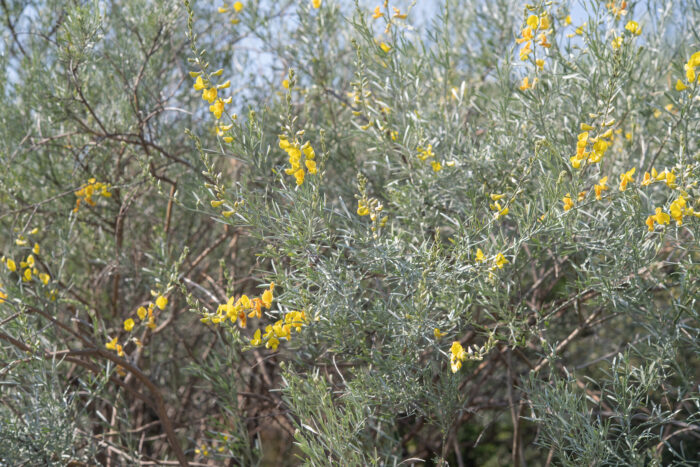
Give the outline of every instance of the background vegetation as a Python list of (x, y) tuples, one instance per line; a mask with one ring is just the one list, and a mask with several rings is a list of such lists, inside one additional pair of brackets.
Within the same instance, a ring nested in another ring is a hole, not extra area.
[(700, 5), (695, 1), (537, 1), (356, 2), (333, 0), (210, 2), (155, 0), (2, 0), (0, 123), (0, 461), (4, 465), (698, 465), (700, 448), (700, 243), (700, 110)]

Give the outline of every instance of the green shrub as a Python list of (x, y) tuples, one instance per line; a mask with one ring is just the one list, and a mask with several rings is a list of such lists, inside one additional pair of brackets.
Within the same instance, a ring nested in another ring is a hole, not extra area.
[(696, 2), (540, 1), (529, 5), (511, 0), (426, 2), (252, 1), (212, 5), (191, 1), (121, 0), (105, 3), (13, 0), (1, 4), (4, 13), (1, 148), (0, 329), (0, 459), (7, 464), (156, 464), (165, 462), (252, 465), (693, 465), (700, 450), (699, 370), (700, 224), (700, 42), (695, 31), (700, 12)]

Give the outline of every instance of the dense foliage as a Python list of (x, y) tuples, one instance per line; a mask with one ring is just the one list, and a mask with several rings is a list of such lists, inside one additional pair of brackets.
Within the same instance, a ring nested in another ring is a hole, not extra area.
[(2, 0), (0, 107), (0, 463), (4, 465), (696, 465), (700, 460), (700, 41), (698, 1), (568, 1), (462, 0), (369, 3), (338, 0), (253, 0), (223, 3), (159, 0)]

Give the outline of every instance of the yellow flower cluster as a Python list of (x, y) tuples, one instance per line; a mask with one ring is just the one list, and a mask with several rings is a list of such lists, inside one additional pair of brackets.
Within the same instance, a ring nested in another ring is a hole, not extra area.
[[(553, 31), (550, 29), (551, 23), (548, 13), (546, 12), (539, 15), (530, 14), (526, 20), (526, 25), (521, 32), (521, 36), (515, 40), (519, 44), (525, 44), (520, 51), (520, 60), (527, 61), (533, 52), (533, 43), (537, 44), (544, 49), (550, 48), (551, 44), (548, 41), (547, 36)], [(539, 78), (534, 78), (531, 82), (529, 77), (525, 75), (519, 88), (522, 92), (534, 87)], [(538, 70), (544, 70), (545, 61), (543, 57), (535, 58), (535, 64)]]
[[(502, 253), (498, 253), (493, 259), (493, 263), (491, 268), (492, 270), (497, 269), (503, 269), (504, 265), (509, 263), (509, 262)], [(486, 262), (487, 258), (481, 249), (477, 248), (475, 255), (475, 263), (481, 263)]]
[(607, 185), (608, 176), (604, 176), (599, 180), (598, 184), (594, 184), (594, 189), (595, 195), (597, 200), (601, 200), (602, 196), (602, 192), (610, 189)]
[[(228, 218), (237, 212), (240, 207), (244, 205), (244, 200), (234, 202), (232, 207), (226, 204), (226, 201), (222, 199), (218, 199), (214, 200), (210, 200), (210, 204), (212, 208), (221, 208), (221, 214), (224, 218)], [(218, 192), (216, 197), (224, 196)]]
[[(605, 184), (607, 180), (607, 177), (603, 177), (600, 181), (600, 184), (593, 187), (596, 193), (596, 199), (600, 200), (602, 191), (609, 189)], [(563, 199), (562, 199), (564, 211), (568, 211), (572, 209), (575, 205), (570, 193), (567, 193)], [(589, 192), (585, 190), (578, 193), (577, 197), (577, 201), (580, 202), (584, 200), (586, 195)]]
[(484, 356), (496, 345), (495, 332), (490, 332), (488, 340), (482, 347), (473, 346), (469, 346), (466, 351), (458, 341), (453, 341), (450, 350), (450, 364), (452, 372), (455, 373), (461, 369), (463, 362), (467, 360), (476, 361), (482, 361)]
[[(393, 14), (390, 14), (389, 9), (388, 0), (384, 0), (383, 7), (386, 13), (382, 12), (382, 7), (377, 5), (373, 11), (372, 18), (376, 20), (377, 19), (384, 17), (388, 18), (387, 24), (385, 30), (385, 34), (389, 33), (392, 25), (398, 20), (404, 20), (408, 18), (408, 13), (402, 13), (400, 9), (392, 6)], [(410, 6), (409, 9), (410, 12)]]
[[(16, 273), (25, 283), (31, 281), (35, 278), (44, 285), (48, 285), (51, 279), (50, 274), (39, 271), (37, 262), (41, 249), (39, 244), (35, 242), (30, 251), (24, 259), (18, 263), (11, 258), (1, 257), (0, 262), (5, 264), (6, 268), (11, 272)], [(19, 235), (15, 241), (15, 244), (20, 247), (29, 247), (29, 240), (23, 235)], [(38, 233), (40, 229), (36, 228), (29, 232), (30, 236)], [(48, 296), (53, 299), (55, 296), (55, 290)]]
[[(147, 307), (140, 306), (136, 311), (137, 316), (144, 325), (152, 331), (156, 329), (155, 317), (154, 312), (156, 309), (163, 311), (169, 302), (166, 296), (154, 291), (150, 291), (155, 300), (149, 302)], [(110, 350), (115, 350), (121, 358), (125, 355), (122, 345), (118, 341), (118, 336), (105, 343), (105, 347)], [(126, 332), (131, 332), (137, 324), (133, 318), (128, 318), (123, 323), (123, 327)], [(142, 346), (141, 340), (133, 336), (130, 340), (134, 342), (138, 347)]]
[[(313, 148), (308, 141), (302, 144), (295, 138), (293, 142), (289, 141), (288, 137), (280, 134), (279, 139), (279, 147), (287, 152), (290, 166), (284, 172), (289, 175), (294, 175), (298, 186), (303, 184), (306, 172), (304, 169), (304, 165), (309, 174), (313, 175), (317, 173), (317, 165), (315, 161), (315, 153)], [(303, 131), (297, 133), (298, 136), (303, 136)], [(303, 165), (302, 164), (302, 155), (304, 156)]]
[(633, 35), (637, 36), (641, 35), (642, 31), (642, 29), (638, 23), (635, 21), (631, 20), (630, 19), (625, 26), (626, 30)]
[(217, 120), (220, 119), (225, 109), (225, 104), (230, 104), (232, 100), (231, 96), (223, 100), (218, 94), (218, 90), (225, 89), (230, 87), (230, 80), (218, 85), (214, 86), (211, 85), (211, 77), (216, 76), (220, 76), (223, 72), (222, 68), (210, 74), (209, 79), (204, 79), (201, 72), (190, 72), (190, 76), (196, 78), (193, 87), (196, 91), (202, 91), (202, 99), (210, 103), (209, 110), (214, 115)]
[[(640, 25), (635, 21), (631, 20), (625, 25), (625, 29), (632, 37), (641, 35), (642, 29)], [(622, 36), (615, 35), (613, 38), (611, 43), (613, 50), (619, 50), (622, 46), (624, 41)]]
[(669, 171), (665, 170), (659, 174), (656, 169), (652, 167), (651, 172), (645, 172), (641, 184), (643, 186), (647, 186), (652, 184), (657, 181), (664, 181), (668, 187), (672, 189), (676, 188), (675, 179), (676, 181), (676, 176), (674, 170)]
[(627, 1), (623, 0), (619, 2), (617, 0), (613, 1), (606, 2), (606, 6), (614, 16), (617, 21), (623, 16), (627, 14)]
[(534, 88), (538, 80), (538, 78), (534, 78), (532, 82), (530, 82), (530, 78), (527, 76), (525, 76), (522, 81), (521, 85), (519, 87), (520, 90), (523, 91)]
[(241, 1), (236, 1), (229, 7), (225, 4), (221, 7), (218, 8), (218, 12), (222, 14), (228, 13), (229, 12), (233, 12), (232, 17), (230, 21), (233, 24), (238, 24), (240, 21), (239, 15), (244, 7)]
[(634, 183), (634, 178), (633, 176), (636, 170), (634, 167), (628, 171), (619, 175), (620, 179), (619, 191), (625, 191), (627, 187), (628, 183)]
[(483, 349), (474, 348), (470, 345), (466, 351), (458, 341), (454, 341), (450, 349), (451, 354), (450, 357), (450, 364), (452, 372), (455, 373), (460, 370), (464, 361), (469, 360), (478, 361), (483, 360), (484, 353), (482, 351)]
[(700, 212), (695, 212), (692, 206), (689, 207), (684, 193), (682, 193), (669, 205), (669, 213), (664, 213), (660, 207), (655, 208), (655, 214), (647, 217), (646, 224), (650, 232), (654, 230), (655, 223), (660, 225), (669, 224), (672, 217), (678, 226), (682, 225), (684, 216), (691, 216), (700, 218)]
[(500, 203), (500, 200), (506, 196), (503, 194), (490, 194), (490, 198), (493, 202), (489, 205), (491, 210), (494, 211), (494, 219), (498, 219), (505, 216), (509, 213), (509, 208), (507, 204), (503, 207)]
[(304, 311), (294, 311), (286, 313), (283, 320), (277, 320), (274, 324), (266, 326), (264, 335), (259, 328), (256, 330), (253, 337), (250, 342), (252, 346), (259, 346), (264, 343), (266, 348), (277, 350), (281, 339), (291, 341), (291, 330), (293, 329), (300, 333), (302, 327), (308, 322)]
[(547, 36), (553, 31), (550, 29), (551, 23), (548, 13), (545, 12), (539, 16), (532, 14), (526, 19), (526, 25), (521, 32), (521, 36), (515, 40), (519, 44), (525, 44), (520, 51), (520, 60), (527, 61), (529, 57), (533, 52), (533, 42), (544, 48), (550, 48), (552, 44), (548, 42)]
[[(221, 453), (226, 452), (227, 448), (225, 444), (230, 440), (228, 435), (219, 434), (217, 439), (210, 440), (212, 444), (211, 449), (216, 452)], [(206, 457), (210, 455), (210, 447), (205, 444), (201, 444), (199, 448), (195, 448), (194, 452), (199, 455)], [(217, 448), (216, 444), (220, 444)]]
[(273, 299), (274, 283), (271, 283), (268, 289), (264, 291), (260, 298), (256, 297), (252, 299), (246, 295), (242, 295), (236, 300), (234, 296), (230, 297), (225, 304), (219, 304), (216, 313), (209, 313), (199, 320), (204, 323), (219, 324), (224, 323), (229, 318), (232, 324), (238, 321), (241, 328), (246, 328), (248, 317), (255, 317), (259, 319), (262, 317), (262, 307), (270, 309)]
[(677, 225), (679, 226), (683, 224), (683, 216), (692, 216), (700, 218), (700, 212), (695, 212), (692, 207), (687, 207), (687, 203), (684, 195), (682, 193), (679, 197), (670, 204), (669, 209), (670, 216), (675, 220)]
[[(229, 143), (233, 142), (234, 138), (230, 133), (230, 131), (233, 127), (233, 123), (228, 125), (216, 125), (216, 132), (217, 136), (221, 137), (225, 143)], [(232, 114), (231, 116), (233, 120), (237, 119), (237, 114)]]
[(438, 171), (442, 170), (442, 166), (441, 162), (433, 159), (435, 155), (432, 150), (432, 145), (428, 144), (426, 148), (419, 146), (416, 148), (418, 160), (419, 159), (422, 161), (426, 161), (430, 159), (431, 166), (434, 172), (438, 172)]
[(700, 82), (700, 75), (697, 75), (697, 81), (696, 78), (696, 68), (700, 66), (700, 51), (693, 54), (688, 61), (684, 66), (686, 73), (686, 78), (688, 82), (688, 85), (684, 83), (679, 79), (676, 81), (675, 89), (680, 92), (686, 90), (689, 85), (693, 85), (695, 83)]
[(612, 144), (614, 137), (612, 128), (608, 128), (615, 124), (614, 118), (597, 126), (598, 132), (596, 137), (591, 137), (590, 132), (596, 130), (596, 127), (583, 123), (580, 126), (582, 132), (577, 135), (576, 155), (569, 158), (573, 168), (580, 169), (584, 163), (594, 164), (601, 162), (605, 153)]
[(563, 208), (566, 212), (567, 211), (573, 208), (574, 204), (571, 198), (571, 197), (570, 193), (567, 193), (565, 197), (562, 199), (563, 203)]
[(72, 212), (77, 212), (80, 206), (83, 201), (91, 206), (95, 206), (95, 201), (93, 200), (93, 196), (98, 195), (106, 198), (111, 197), (110, 185), (102, 182), (97, 182), (95, 178), (91, 178), (85, 186), (74, 192), (75, 196), (77, 197), (75, 206)]
[(385, 226), (389, 216), (382, 216), (383, 205), (378, 199), (368, 197), (367, 192), (367, 179), (362, 174), (358, 174), (358, 187), (359, 195), (355, 195), (358, 201), (357, 214), (360, 216), (369, 216), (372, 223), (371, 230), (375, 238), (379, 237), (377, 230)]

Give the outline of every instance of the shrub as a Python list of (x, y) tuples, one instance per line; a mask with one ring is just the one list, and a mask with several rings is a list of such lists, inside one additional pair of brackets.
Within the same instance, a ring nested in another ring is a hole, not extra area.
[(698, 375), (700, 177), (699, 108), (700, 45), (695, 31), (700, 11), (693, 2), (516, 2), (512, 0), (366, 4), (334, 1), (234, 2), (214, 7), (190, 1), (118, 0), (105, 4), (86, 2), (1, 2), (9, 26), (4, 33), (0, 193), (2, 366), (0, 458), (6, 463), (229, 464), (408, 465), (690, 465), (700, 450)]

